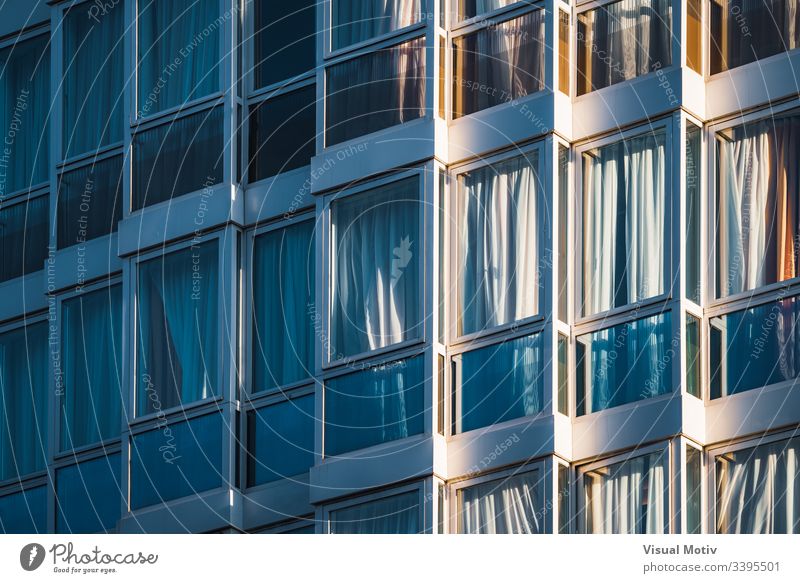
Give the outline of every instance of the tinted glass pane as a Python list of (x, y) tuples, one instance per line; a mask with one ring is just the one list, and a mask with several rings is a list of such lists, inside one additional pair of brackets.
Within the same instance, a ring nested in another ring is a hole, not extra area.
[(686, 322), (686, 360), (687, 364), (686, 375), (686, 389), (687, 393), (701, 399), (701, 366), (700, 321), (691, 315), (687, 315)]
[(132, 206), (134, 211), (181, 195), (209, 188), (223, 180), (223, 107), (216, 107), (210, 110), (188, 116), (135, 134), (133, 138), (133, 177)]
[(0, 205), (0, 281), (6, 281), (23, 275), (42, 271), (48, 253), (49, 235), (48, 223), (49, 209), (49, 196), (40, 196), (11, 206)]
[(570, 490), (569, 467), (558, 464), (558, 534), (570, 534)]
[(58, 215), (58, 245), (59, 249), (82, 243), (116, 231), (122, 212), (123, 158), (119, 156), (97, 162), (85, 167), (60, 175), (57, 211)]
[(687, 461), (686, 476), (686, 530), (688, 534), (700, 534), (702, 521), (701, 514), (702, 502), (701, 479), (702, 471), (701, 452), (691, 447), (687, 447), (686, 452)]
[(424, 429), (424, 385), (423, 370), (424, 362), (421, 356), (334, 378), (326, 383), (325, 392), (325, 454), (335, 455), (422, 433)]
[(520, 474), (511, 475), (505, 478), (482, 483), (458, 490), (457, 496), (458, 518), (458, 532), (464, 534), (542, 534), (545, 528), (544, 519), (546, 513), (544, 499), (544, 484), (537, 471)]
[[(518, 2), (521, 5), (534, 3), (530, 0), (450, 0), (452, 4), (458, 3), (459, 13), (459, 19), (465, 19), (472, 18), (478, 15), (490, 12), (506, 6), (514, 4)], [(443, 0), (442, 4), (446, 3)]]
[(485, 347), (454, 357), (456, 381), (460, 396), (457, 431), (464, 432), (540, 412), (544, 406), (542, 342), (541, 335), (537, 334)]
[(557, 347), (558, 365), (558, 412), (565, 415), (569, 415), (568, 400), (569, 385), (568, 384), (568, 358), (569, 340), (564, 336), (559, 334)]
[(685, 188), (686, 192), (686, 260), (685, 264), (686, 282), (686, 297), (699, 304), (701, 300), (701, 172), (701, 129), (689, 123), (687, 128), (685, 148), (686, 180)]
[(715, 399), (797, 378), (800, 373), (800, 297), (792, 297), (711, 319), (710, 332), (711, 398)]
[(135, 509), (207, 491), (223, 485), (222, 466), (222, 449), (223, 445), (222, 418), (221, 414), (211, 414), (188, 421), (164, 423), (158, 429), (137, 435), (132, 440), (131, 463), (131, 507)]
[(0, 532), (7, 534), (46, 534), (46, 526), (47, 504), (46, 498), (47, 488), (43, 486), (5, 496), (0, 499)]
[(314, 395), (309, 395), (258, 409), (248, 414), (248, 487), (304, 473), (314, 464), (314, 430), (315, 426), (314, 405)]
[(257, 0), (254, 4), (254, 48), (255, 52), (254, 73), (255, 88), (265, 87), (315, 69), (316, 43), (315, 35), (316, 23), (316, 0), (294, 0), (290, 2), (283, 0)]
[(316, 96), (315, 84), (302, 89), (273, 98), (250, 108), (250, 117), (249, 152), (250, 156), (249, 181), (253, 182), (304, 166), (309, 165), (315, 153), (316, 125)]
[(126, 489), (120, 480), (121, 464), (121, 456), (116, 454), (60, 469), (56, 474), (56, 490), (58, 503), (56, 532), (83, 534), (107, 532), (114, 529), (121, 514)]
[(563, 322), (569, 322), (568, 301), (568, 255), (569, 251), (568, 236), (568, 230), (569, 220), (568, 216), (569, 184), (569, 150), (565, 147), (559, 145), (558, 162), (558, 242), (559, 247), (558, 256), (558, 318)]
[(420, 16), (420, 0), (332, 0), (332, 28), (331, 32), (332, 48), (337, 49), (374, 38), (405, 27), (417, 22)]
[(415, 491), (337, 510), (330, 513), (330, 532), (334, 534), (416, 534), (420, 532), (419, 523), (419, 493)]

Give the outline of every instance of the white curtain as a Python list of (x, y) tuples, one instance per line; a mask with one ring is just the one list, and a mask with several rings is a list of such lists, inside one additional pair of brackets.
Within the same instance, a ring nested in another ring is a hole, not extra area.
[(460, 189), (458, 201), (459, 236), (459, 335), (480, 331), (535, 315), (537, 308), (539, 282), (536, 273), (538, 253), (538, 206), (539, 202), (538, 153), (533, 153), (472, 171), (459, 177)]
[(330, 533), (335, 534), (419, 534), (419, 495), (416, 491), (385, 498), (331, 512), (330, 519)]
[[(722, 16), (727, 22), (727, 26), (721, 26), (722, 30), (727, 30), (727, 39), (714, 39), (715, 43), (722, 47), (727, 47), (727, 55), (723, 56), (722, 70), (733, 68), (786, 51), (796, 49), (800, 44), (800, 11), (798, 11), (798, 0), (729, 0), (722, 10)], [(739, 21), (746, 23), (746, 27), (740, 25)], [(712, 73), (720, 72), (715, 68)]]
[(462, 489), (458, 493), (459, 517), (459, 532), (463, 534), (540, 534), (543, 530), (544, 497), (542, 483), (539, 479), (539, 472), (534, 471), (500, 480), (493, 481)]
[(334, 0), (332, 10), (332, 17), (333, 21), (331, 34), (333, 48), (338, 49), (401, 29), (418, 21), (420, 17), (420, 0)]
[(660, 534), (665, 532), (665, 520), (667, 504), (667, 491), (665, 483), (663, 452), (638, 457), (587, 473), (584, 477), (585, 499), (584, 519), (586, 532), (592, 534)]
[(585, 183), (584, 230), (584, 314), (589, 315), (632, 303), (664, 293), (664, 281), (666, 190), (666, 136), (662, 131), (611, 144), (584, 155)]
[(459, 7), (459, 14), (461, 19), (466, 19), (493, 11), (498, 9), (518, 2), (523, 3), (532, 4), (534, 0), (450, 0), (454, 3), (458, 3)]
[(536, 10), (517, 18), (483, 28), (476, 32), (457, 38), (454, 43), (454, 83), (455, 89), (454, 116), (467, 115), (483, 109), (527, 96), (544, 88), (544, 56), (545, 52), (544, 33), (544, 10)]
[(717, 532), (731, 534), (796, 534), (800, 532), (800, 439), (794, 439), (767, 444), (717, 457)]
[(800, 150), (800, 116), (796, 115), (756, 122), (736, 129), (731, 140), (719, 139), (720, 155), (720, 190), (718, 242), (718, 270), (717, 297), (723, 297), (798, 276), (798, 261), (800, 253), (800, 210), (797, 199), (800, 188), (800, 169), (795, 158)]
[(419, 235), (419, 182), (416, 176), (334, 202), (332, 212), (333, 231), (332, 268), (333, 293), (331, 322), (332, 334), (331, 358), (336, 359), (384, 347), (417, 337), (421, 334), (419, 284), (419, 268), (423, 245)]

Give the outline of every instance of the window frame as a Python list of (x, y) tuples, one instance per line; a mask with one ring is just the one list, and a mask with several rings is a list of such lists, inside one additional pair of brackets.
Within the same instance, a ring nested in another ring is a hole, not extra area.
[(425, 495), (426, 482), (422, 481), (415, 481), (410, 483), (386, 488), (359, 496), (353, 496), (342, 500), (329, 503), (322, 506), (322, 533), (331, 534), (331, 514), (336, 511), (371, 503), (395, 496), (414, 492), (418, 492), (418, 524), (420, 534), (428, 531), (425, 524), (425, 505), (431, 503)]

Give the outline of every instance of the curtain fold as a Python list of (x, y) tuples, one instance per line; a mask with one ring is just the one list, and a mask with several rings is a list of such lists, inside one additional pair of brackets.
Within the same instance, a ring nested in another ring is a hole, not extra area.
[(544, 502), (543, 484), (539, 478), (539, 472), (534, 471), (465, 488), (458, 491), (459, 523), (459, 532), (463, 534), (538, 534), (543, 532)]
[(785, 534), (800, 533), (800, 466), (797, 461), (800, 454), (800, 439), (792, 439), (766, 444), (720, 456), (716, 458), (717, 478), (717, 532), (728, 534)]
[(538, 153), (534, 153), (472, 171), (459, 177), (460, 192), (458, 201), (459, 229), (459, 334), (467, 334), (484, 330), (535, 315), (537, 310), (539, 281), (536, 272), (538, 252), (538, 210), (539, 200)]
[(665, 534), (665, 525), (667, 502), (667, 490), (664, 473), (664, 451), (637, 457), (586, 473), (584, 477), (584, 492), (585, 500), (584, 519), (586, 532), (590, 534)]
[(620, 141), (584, 154), (584, 220), (583, 313), (589, 315), (633, 303), (659, 295), (665, 291), (666, 189), (666, 136), (662, 131)]
[(42, 270), (48, 254), (49, 232), (49, 196), (38, 196), (10, 206), (0, 205), (0, 281), (5, 281)]
[(717, 297), (724, 297), (780, 281), (797, 277), (800, 254), (800, 210), (797, 199), (800, 192), (800, 169), (795, 158), (800, 147), (800, 115), (790, 115), (757, 122), (734, 129), (730, 140), (718, 139), (719, 148), (718, 255)]
[(420, 0), (334, 0), (332, 8), (332, 27), (331, 34), (333, 49), (339, 49), (386, 34), (392, 31), (406, 27), (419, 21), (420, 17)]
[[(727, 0), (721, 13), (727, 22), (724, 26), (721, 21), (718, 26), (727, 31), (727, 39), (711, 39), (717, 46), (728, 48), (721, 64), (721, 71), (741, 66), (785, 51), (796, 49), (800, 44), (800, 15), (798, 11), (798, 0)], [(715, 69), (711, 73), (721, 72)], [(739, 22), (746, 23), (743, 27)]]
[(419, 522), (419, 493), (415, 491), (385, 498), (333, 511), (330, 515), (330, 533), (335, 534), (416, 534), (420, 533)]
[(254, 245), (253, 274), (253, 295), (254, 317), (253, 326), (254, 390), (259, 391), (289, 384), (312, 376), (314, 368), (314, 301), (315, 287), (314, 262), (315, 250), (313, 242), (315, 223), (310, 220), (297, 225), (266, 233), (256, 238)]

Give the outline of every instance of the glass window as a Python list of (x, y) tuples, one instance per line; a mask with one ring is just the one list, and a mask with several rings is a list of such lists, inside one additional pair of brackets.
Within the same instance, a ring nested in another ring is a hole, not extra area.
[(335, 534), (420, 534), (419, 507), (419, 493), (414, 491), (344, 508), (330, 512), (330, 533)]
[(576, 409), (579, 416), (672, 392), (672, 369), (671, 360), (675, 353), (671, 340), (671, 315), (669, 311), (657, 315), (629, 322), (578, 337), (576, 343)]
[(461, 354), (453, 358), (455, 381), (458, 390), (456, 431), (460, 433), (521, 417), (533, 415), (541, 411), (544, 405), (543, 350), (541, 334), (535, 334), (530, 336), (514, 339)]
[(671, 0), (623, 0), (578, 14), (578, 95), (580, 95), (671, 66)]
[(332, 0), (331, 14), (332, 24), (331, 34), (332, 48), (335, 50), (374, 38), (411, 25), (419, 21), (420, 17), (420, 0)]
[(174, 107), (219, 91), (220, 35), (231, 13), (219, 17), (219, 0), (194, 0), (190, 2), (178, 2), (171, 0), (138, 0), (138, 90), (137, 117), (142, 117)]
[(326, 68), (326, 143), (329, 146), (425, 116), (425, 38), (421, 37), (390, 47), (371, 52)]
[(121, 455), (115, 454), (57, 470), (56, 475), (56, 496), (57, 500), (56, 525), (56, 532), (80, 534), (105, 533), (114, 529), (121, 514), (126, 489), (121, 482)]
[(710, 5), (710, 74), (718, 73), (768, 57), (800, 46), (800, 27), (798, 27), (798, 0), (772, 0), (753, 2), (746, 0), (711, 0)]
[(314, 69), (316, 65), (316, 0), (295, 0), (291, 2), (271, 0), (257, 0), (254, 4), (254, 84), (256, 89), (287, 80)]
[(558, 71), (559, 79), (559, 91), (566, 95), (570, 95), (570, 22), (569, 14), (563, 10), (559, 10), (559, 43), (558, 47), (559, 55), (559, 67)]
[(456, 502), (458, 508), (457, 525), (459, 534), (539, 534), (544, 532), (544, 486), (537, 471), (533, 471), (458, 489)]
[(569, 196), (569, 149), (559, 144), (558, 157), (558, 243), (559, 247), (558, 254), (558, 318), (563, 322), (569, 322), (568, 300), (569, 280), (568, 274), (569, 248), (569, 210), (568, 206)]
[(4, 534), (47, 534), (47, 486), (42, 486), (11, 494), (0, 498), (0, 531)]
[(692, 447), (686, 447), (686, 530), (687, 534), (700, 534), (702, 526), (702, 492), (701, 488), (702, 470), (702, 455), (700, 451)]
[(568, 396), (569, 392), (568, 373), (569, 368), (568, 361), (568, 355), (569, 341), (566, 336), (559, 334), (557, 347), (558, 365), (558, 412), (564, 415), (569, 415), (569, 401)]
[(255, 392), (293, 383), (311, 377), (314, 371), (314, 327), (316, 323), (313, 316), (315, 305), (314, 238), (315, 222), (307, 221), (286, 228), (267, 232), (255, 238), (253, 262), (253, 380)]
[(332, 291), (330, 360), (335, 360), (421, 337), (422, 333), (420, 286), (420, 272), (424, 259), (424, 246), (420, 233), (419, 177), (412, 177), (332, 202)]
[[(518, 3), (521, 5), (532, 4), (534, 0), (449, 0), (454, 3), (458, 1), (459, 19), (462, 20), (469, 19), (479, 15), (488, 13), (507, 6)], [(445, 0), (442, 0), (443, 5)]]
[(797, 277), (800, 258), (800, 205), (797, 200), (800, 189), (800, 174), (797, 170), (798, 136), (800, 132), (800, 113), (775, 114), (775, 116), (718, 133), (717, 235), (717, 297), (723, 297)]
[(716, 532), (724, 534), (800, 534), (800, 452), (800, 439), (796, 438), (779, 441), (716, 456)]
[(424, 429), (424, 361), (421, 355), (334, 378), (325, 383), (325, 455), (336, 455), (423, 433)]
[(0, 150), (0, 201), (4, 201), (10, 194), (49, 181), (49, 133), (50, 87), (49, 33), (21, 42), (0, 50), (0, 116), (0, 127), (3, 133), (3, 146)]
[(133, 137), (133, 165), (132, 210), (136, 210), (192, 192), (207, 189), (223, 181), (223, 107), (216, 107), (210, 110), (180, 118), (163, 125), (136, 133)]
[(500, 23), (489, 23), (483, 28), (455, 39), (453, 43), (453, 119), (527, 96), (544, 88), (544, 10), (536, 10), (519, 17)]
[(701, 207), (702, 203), (701, 192), (701, 128), (687, 122), (685, 149), (685, 163), (686, 167), (685, 186), (686, 197), (685, 201), (686, 223), (686, 256), (685, 261), (686, 297), (696, 303), (701, 304), (701, 267), (702, 263), (701, 254)]
[(557, 464), (558, 470), (557, 478), (558, 482), (558, 534), (570, 534), (570, 483), (569, 476), (570, 470), (568, 466)]
[(251, 107), (249, 119), (250, 126), (249, 141), (250, 157), (248, 180), (253, 182), (309, 165), (315, 153), (316, 126), (316, 97), (315, 84), (275, 97)]
[(314, 465), (314, 433), (315, 427), (314, 394), (267, 406), (248, 413), (247, 470), (247, 486), (250, 487), (305, 473)]
[(470, 171), (458, 176), (459, 195), (457, 199), (458, 243), (458, 335), (478, 332), (535, 315), (538, 310), (538, 289), (540, 284), (537, 272), (539, 251), (540, 192), (538, 151)]
[(49, 355), (47, 322), (38, 322), (0, 334), (0, 405), (0, 481), (21, 477), (44, 469), (46, 464), (45, 456), (48, 440), (49, 419), (48, 402)]
[(138, 276), (137, 417), (210, 397), (217, 394), (219, 350), (218, 343), (218, 243), (212, 241), (140, 263)]
[(42, 270), (48, 255), (49, 235), (49, 196), (44, 196), (22, 198), (21, 202), (7, 206), (0, 203), (0, 281), (7, 281), (23, 275), (34, 273)]
[(62, 353), (64, 376), (63, 395), (61, 399), (62, 419), (60, 445), (62, 449), (69, 449), (107, 440), (119, 435), (122, 421), (122, 297), (121, 286), (117, 285), (75, 297), (62, 303)]
[(702, 13), (703, 5), (702, 0), (687, 0), (687, 50), (687, 66), (698, 73), (702, 75)]
[(685, 326), (686, 332), (686, 392), (691, 395), (702, 399), (701, 390), (702, 385), (701, 368), (701, 325), (700, 320), (691, 315), (687, 314)]
[(800, 297), (795, 296), (710, 319), (710, 342), (711, 398), (715, 399), (797, 378), (800, 374)]
[(59, 249), (82, 243), (115, 232), (122, 215), (123, 156), (115, 156), (59, 175), (59, 188), (57, 206), (57, 240)]
[(586, 472), (583, 476), (585, 533), (590, 534), (666, 534), (668, 516), (668, 485), (665, 479), (665, 468), (666, 452), (662, 452), (636, 457), (601, 468)]
[(122, 2), (110, 3), (100, 18), (95, 13), (99, 12), (95, 4), (88, 2), (71, 8), (63, 20), (64, 45), (62, 94), (63, 98), (63, 157), (68, 158), (123, 141), (124, 38), (125, 12)]
[(616, 142), (584, 153), (583, 250), (583, 315), (590, 315), (660, 295), (665, 291), (665, 263), (668, 235), (666, 228), (666, 174), (667, 170), (666, 135), (663, 130)]
[(212, 414), (185, 421), (162, 423), (155, 429), (132, 437), (130, 503), (132, 510), (192, 495), (223, 486), (222, 463), (223, 431), (221, 414)]

